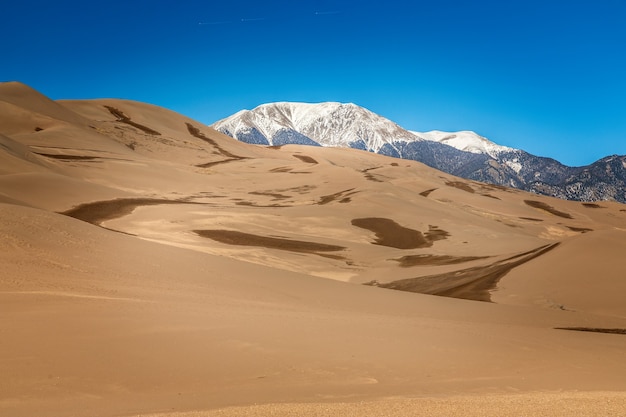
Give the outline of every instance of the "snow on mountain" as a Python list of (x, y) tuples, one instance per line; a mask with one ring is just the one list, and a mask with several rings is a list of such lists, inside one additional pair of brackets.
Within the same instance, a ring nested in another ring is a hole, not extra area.
[(274, 145), (284, 144), (284, 136), (290, 132), (292, 137), (295, 132), (305, 137), (300, 140), (309, 139), (322, 146), (345, 147), (353, 147), (378, 152), (385, 144), (395, 147), (393, 143), (398, 141), (411, 142), (423, 140), (418, 136), (402, 128), (391, 121), (355, 104), (330, 102), (313, 104), (301, 103), (280, 102), (261, 105), (252, 110), (243, 110), (214, 124), (214, 128), (242, 141), (256, 143), (264, 143)]
[(447, 132), (435, 130), (427, 132), (411, 132), (427, 140), (435, 141), (441, 143), (446, 144), (460, 150), (473, 153), (486, 154), (494, 158), (503, 152), (511, 152), (517, 149), (504, 146), (498, 145), (479, 135), (471, 131)]
[(409, 143), (426, 140), (448, 145), (461, 151), (488, 155), (495, 159), (499, 153), (514, 151), (515, 149), (498, 145), (471, 131), (449, 132), (436, 131), (422, 132), (408, 131), (389, 120), (355, 104), (334, 102), (312, 103), (279, 102), (260, 105), (252, 110), (243, 110), (214, 124), (214, 128), (244, 142), (269, 145), (280, 145), (288, 143), (296, 143), (314, 145), (357, 148), (378, 153), (383, 147), (390, 148), (402, 157), (403, 152), (399, 143)]

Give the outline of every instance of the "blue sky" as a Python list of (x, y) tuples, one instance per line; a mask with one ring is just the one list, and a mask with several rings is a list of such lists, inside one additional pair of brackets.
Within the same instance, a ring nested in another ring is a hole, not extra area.
[(357, 103), (411, 130), (472, 130), (500, 144), (515, 147), (571, 165), (584, 165), (611, 154), (626, 154), (626, 0), (401, 1), (391, 0), (377, 2), (317, 0), (293, 1), (108, 0), (78, 1), (73, 0), (41, 1), (25, 0), (2, 5), (0, 81), (20, 80), (54, 99), (116, 97), (148, 102), (175, 110), (208, 124), (242, 109), (273, 101), (336, 101)]

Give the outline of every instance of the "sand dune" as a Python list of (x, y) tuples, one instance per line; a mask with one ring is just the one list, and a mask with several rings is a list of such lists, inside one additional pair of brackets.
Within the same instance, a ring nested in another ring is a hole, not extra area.
[[(626, 230), (613, 229), (586, 233), (570, 238), (552, 252), (514, 270), (508, 275), (504, 277), (493, 297), (494, 301), (505, 303), (559, 307), (566, 310), (580, 310), (626, 318), (626, 305), (622, 294), (626, 294), (626, 277), (618, 257), (626, 251)], [(593, 296), (589, 296), (579, 288), (593, 288)]]
[(620, 267), (626, 243), (626, 208), (621, 204), (568, 202), (455, 178), (415, 162), (398, 160), (353, 150), (289, 146), (259, 147), (237, 142), (193, 120), (156, 106), (123, 100), (52, 101), (18, 82), (0, 84), (0, 332), (0, 416), (268, 415), (520, 415), (623, 415), (626, 411), (626, 335), (625, 281)]

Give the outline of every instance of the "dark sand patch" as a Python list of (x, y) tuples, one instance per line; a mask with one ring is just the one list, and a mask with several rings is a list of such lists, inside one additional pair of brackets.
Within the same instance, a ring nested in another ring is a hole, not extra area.
[(86, 161), (99, 162), (103, 160), (129, 161), (127, 160), (129, 159), (98, 156), (77, 155), (73, 154), (51, 154), (47, 153), (33, 152), (37, 155), (53, 159), (68, 161)]
[(339, 260), (346, 261), (346, 264), (350, 265), (354, 263), (346, 258), (346, 257), (339, 255), (324, 253), (314, 253), (317, 255), (326, 258), (335, 260)]
[(229, 196), (227, 195), (215, 194), (211, 192), (199, 192), (201, 193), (197, 193), (192, 196), (194, 199), (199, 198), (207, 198), (211, 199), (216, 198), (228, 198)]
[(364, 175), (367, 180), (375, 182), (384, 182), (384, 181), (378, 178), (373, 174), (369, 172), (369, 171), (381, 168), (382, 167), (372, 167), (374, 168), (369, 168), (362, 171), (361, 171)]
[(496, 222), (503, 224), (506, 226), (513, 228), (522, 228), (524, 227), (518, 224), (509, 222), (505, 219), (495, 219)]
[(275, 204), (259, 204), (249, 201), (247, 201), (239, 199), (233, 199), (233, 201), (236, 201), (235, 205), (244, 206), (262, 208), (282, 208), (293, 207), (290, 205), (284, 205), (273, 203)]
[(475, 193), (475, 190), (467, 183), (460, 181), (447, 181), (445, 184), (448, 186), (456, 188), (465, 191), (469, 193)]
[(351, 224), (357, 227), (372, 231), (376, 234), (376, 239), (373, 244), (401, 249), (412, 249), (430, 247), (434, 241), (447, 238), (449, 235), (446, 231), (439, 229), (435, 226), (429, 226), (429, 231), (424, 235), (419, 231), (404, 227), (390, 219), (382, 218), (361, 218), (352, 220)]
[(436, 242), (434, 241), (444, 240), (451, 235), (446, 231), (441, 229), (437, 226), (431, 225), (429, 225), (429, 229), (425, 234), (426, 239), (430, 242)]
[(279, 168), (274, 168), (270, 170), (270, 172), (275, 173), (287, 173), (291, 171), (292, 171), (293, 168), (289, 167), (277, 167)]
[(558, 210), (551, 206), (545, 203), (540, 201), (530, 200), (524, 200), (525, 203), (530, 206), (547, 212), (556, 216), (557, 216), (569, 219), (573, 219), (573, 217), (568, 213), (563, 212)]
[(287, 195), (277, 193), (270, 191), (255, 191), (247, 193), (251, 195), (266, 196), (271, 197), (275, 200), (282, 200), (287, 199), (292, 197)]
[(354, 188), (349, 189), (345, 190), (332, 194), (323, 196), (321, 196), (317, 203), (319, 205), (324, 205), (337, 200), (345, 200), (345, 198), (356, 193), (357, 192), (350, 192), (354, 190)]
[(437, 190), (437, 188), (433, 188), (433, 189), (426, 190), (420, 193), (419, 194), (424, 197), (428, 197), (433, 191)]
[(374, 182), (380, 182), (380, 183), (384, 182), (384, 181), (376, 177), (370, 173), (365, 173), (364, 175), (367, 180)]
[(136, 128), (150, 135), (156, 136), (160, 136), (162, 134), (155, 130), (148, 127), (132, 121), (130, 117), (126, 115), (120, 110), (111, 106), (105, 105), (104, 107), (113, 115), (117, 118), (117, 121), (127, 124)]
[(525, 220), (537, 222), (541, 222), (544, 220), (535, 218), (527, 217), (519, 217), (520, 219)]
[(401, 226), (393, 220), (384, 218), (361, 218), (352, 220), (351, 225), (372, 231), (377, 235), (374, 244), (401, 249), (411, 249), (429, 247), (431, 244), (424, 236), (421, 232)]
[(587, 208), (607, 208), (604, 206), (602, 206), (598, 204), (594, 203), (582, 203), (583, 206)]
[(314, 158), (304, 155), (300, 155), (294, 154), (293, 156), (298, 159), (306, 163), (314, 164), (318, 164), (318, 163)]
[(601, 328), (579, 327), (557, 327), (554, 329), (563, 330), (577, 331), (588, 332), (602, 333), (611, 334), (615, 334), (626, 335), (626, 329), (616, 328)]
[(61, 214), (96, 225), (100, 225), (104, 221), (122, 217), (131, 213), (136, 208), (140, 206), (145, 206), (169, 204), (203, 204), (193, 202), (174, 200), (147, 198), (129, 198), (125, 199), (118, 199), (94, 202), (82, 204), (71, 209), (60, 213)]
[(202, 237), (211, 239), (224, 244), (243, 246), (253, 246), (294, 252), (318, 254), (316, 252), (332, 252), (345, 250), (345, 247), (314, 242), (303, 241), (272, 237), (262, 236), (237, 231), (227, 230), (194, 230), (193, 232)]
[(228, 159), (200, 164), (197, 164), (196, 167), (203, 168), (207, 168), (222, 164), (239, 160), (244, 160), (249, 158), (240, 156), (232, 153), (228, 151), (222, 147), (214, 140), (208, 137), (200, 131), (200, 129), (189, 123), (186, 124), (188, 131), (191, 135), (208, 143), (216, 149), (218, 153), (228, 158)]
[(569, 226), (565, 226), (569, 229), (575, 232), (585, 233), (593, 231), (593, 229), (587, 228), (577, 227)]
[(489, 258), (489, 256), (464, 256), (460, 257), (445, 255), (436, 255), (423, 254), (419, 255), (409, 255), (394, 259), (391, 260), (399, 262), (399, 266), (403, 268), (417, 266), (436, 266), (451, 265)]
[[(109, 153), (108, 151), (98, 150), (100, 149), (84, 148), (69, 147), (59, 146), (52, 146), (34, 145), (30, 145), (29, 148), (48, 149), (62, 149), (66, 150), (83, 151), (88, 151), (96, 153)], [(36, 153), (38, 152), (32, 151)]]
[(217, 165), (226, 163), (234, 161), (238, 161), (245, 158), (230, 158), (228, 159), (200, 164), (195, 165), (196, 167), (203, 168), (209, 168)]
[(34, 154), (48, 158), (61, 160), (72, 161), (97, 161), (103, 158), (91, 156), (74, 155), (64, 154), (54, 154), (38, 153)]
[(486, 190), (495, 190), (509, 192), (517, 192), (517, 190), (505, 186), (494, 184), (475, 183), (479, 185), (481, 189)]
[(296, 192), (300, 194), (307, 194), (311, 191), (317, 188), (317, 186), (313, 185), (303, 185), (301, 186), (294, 187), (283, 189), (279, 189), (275, 191), (280, 192)]
[(514, 268), (548, 252), (556, 247), (559, 243), (543, 246), (528, 252), (522, 253), (486, 266), (474, 267), (446, 273), (414, 278), (405, 279), (383, 284), (372, 282), (366, 284), (389, 289), (458, 298), (479, 301), (491, 302), (490, 291), (494, 289), (501, 278)]
[(208, 143), (217, 149), (220, 154), (227, 157), (234, 159), (245, 159), (245, 158), (234, 154), (224, 149), (214, 140), (208, 137), (201, 132), (200, 129), (189, 123), (186, 123), (187, 128), (189, 133), (193, 136), (202, 140)]
[(500, 198), (487, 193), (485, 194), (480, 194), (483, 196), (494, 199), (498, 200), (502, 200)]

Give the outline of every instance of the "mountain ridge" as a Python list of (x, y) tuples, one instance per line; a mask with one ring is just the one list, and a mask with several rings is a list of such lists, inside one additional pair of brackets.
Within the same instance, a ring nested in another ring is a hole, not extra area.
[[(576, 201), (594, 201), (611, 200), (626, 203), (626, 156), (615, 155), (606, 157), (586, 166), (570, 167), (554, 159), (533, 155), (523, 150), (499, 145), (471, 131), (447, 132), (440, 131), (420, 132), (406, 130), (394, 122), (355, 104), (334, 102), (310, 103), (279, 102), (263, 104), (251, 110), (243, 110), (212, 124), (213, 128), (243, 142), (261, 145), (274, 145), (295, 144), (354, 148), (394, 157), (418, 161), (447, 173), (470, 179)], [(619, 163), (609, 158), (618, 158)]]

